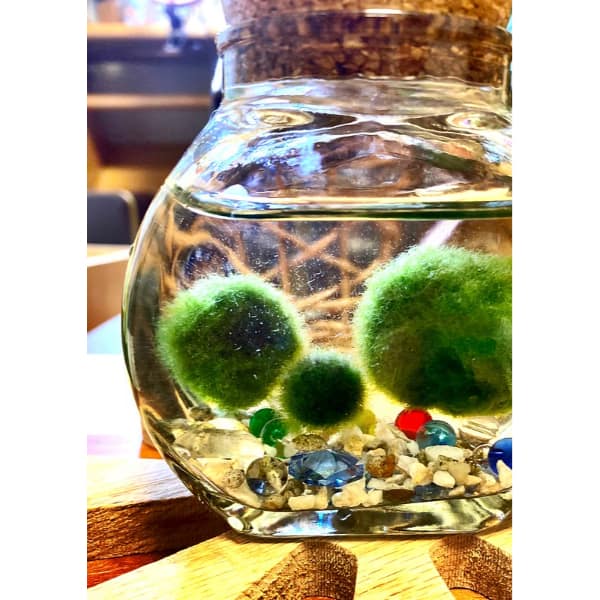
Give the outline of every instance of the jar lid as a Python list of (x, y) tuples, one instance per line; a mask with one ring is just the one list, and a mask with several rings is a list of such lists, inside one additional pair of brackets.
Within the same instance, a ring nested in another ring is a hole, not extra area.
[(348, 12), (372, 12), (401, 11), (434, 13), (471, 18), (492, 26), (506, 27), (509, 21), (512, 9), (512, 0), (222, 0), (223, 10), (227, 23), (232, 26), (237, 26), (247, 21), (275, 14), (295, 12), (343, 11)]

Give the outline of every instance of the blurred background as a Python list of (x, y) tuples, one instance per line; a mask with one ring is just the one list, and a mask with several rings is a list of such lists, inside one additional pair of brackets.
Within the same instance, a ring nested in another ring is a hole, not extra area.
[(219, 0), (88, 0), (87, 11), (87, 190), (88, 353), (120, 353), (120, 323), (119, 318), (122, 284), (129, 248), (150, 202), (167, 175), (206, 122), (211, 111), (219, 101), (220, 80), (216, 74), (217, 58), (213, 36), (225, 26)]

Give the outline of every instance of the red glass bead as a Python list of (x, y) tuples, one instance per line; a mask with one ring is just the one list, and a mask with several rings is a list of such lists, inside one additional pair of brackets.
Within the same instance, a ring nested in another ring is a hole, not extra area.
[(417, 408), (407, 408), (399, 413), (395, 421), (395, 426), (405, 434), (410, 439), (415, 440), (417, 432), (423, 425), (432, 419), (431, 415), (426, 410)]

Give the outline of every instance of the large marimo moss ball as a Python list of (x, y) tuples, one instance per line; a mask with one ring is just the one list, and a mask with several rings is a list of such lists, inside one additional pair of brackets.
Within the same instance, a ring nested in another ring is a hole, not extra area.
[(512, 262), (509, 258), (454, 247), (420, 248), (416, 247), (401, 255), (371, 277), (354, 317), (354, 330), (357, 347), (366, 372), (374, 384), (399, 401), (413, 407), (434, 408), (454, 416), (503, 414), (510, 410), (512, 402)]
[(157, 343), (160, 355), (176, 381), (199, 399), (211, 401), (226, 409), (248, 408), (266, 398), (288, 365), (300, 357), (304, 345), (301, 319), (294, 308), (282, 293), (256, 276), (235, 275), (230, 277), (214, 276), (198, 280), (190, 289), (180, 292), (171, 303), (165, 306), (157, 326)]
[(292, 367), (283, 381), (282, 386), (281, 404), (291, 422), (297, 424), (319, 427), (327, 427), (351, 420), (362, 412), (365, 390), (361, 373), (345, 356), (333, 351), (315, 350)]

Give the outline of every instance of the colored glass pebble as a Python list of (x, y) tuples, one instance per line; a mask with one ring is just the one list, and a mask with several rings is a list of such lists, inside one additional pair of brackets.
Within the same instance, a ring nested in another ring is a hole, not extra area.
[(405, 434), (410, 439), (415, 441), (418, 430), (426, 423), (433, 419), (432, 418), (429, 412), (423, 409), (417, 408), (407, 408), (400, 412), (396, 418), (395, 422), (395, 426)]
[(309, 485), (336, 487), (341, 487), (364, 476), (364, 464), (358, 464), (358, 459), (347, 452), (339, 452), (326, 449), (312, 452), (296, 454), (290, 458), (289, 472), (293, 477)]
[(262, 408), (255, 412), (250, 419), (248, 427), (250, 432), (257, 437), (261, 437), (262, 431), (265, 425), (270, 421), (278, 417), (279, 416), (273, 408)]
[(288, 481), (288, 471), (285, 463), (278, 459), (266, 456), (255, 460), (248, 466), (246, 473), (246, 480), (249, 488), (258, 495), (265, 496), (281, 493)]
[(417, 432), (416, 439), (418, 445), (420, 449), (430, 446), (442, 445), (455, 446), (457, 438), (453, 427), (444, 421), (432, 419), (423, 425)]
[(512, 469), (512, 438), (503, 438), (496, 441), (491, 447), (488, 454), (488, 462), (490, 467), (495, 474), (498, 474), (497, 463), (500, 459), (510, 468)]
[(271, 446), (276, 446), (277, 442), (281, 439), (289, 432), (285, 421), (281, 418), (276, 418), (267, 422), (262, 429), (261, 438), (264, 443)]
[(377, 423), (377, 419), (375, 413), (369, 409), (364, 408), (359, 414), (354, 421), (356, 425), (358, 425), (363, 432), (369, 434), (373, 434)]

